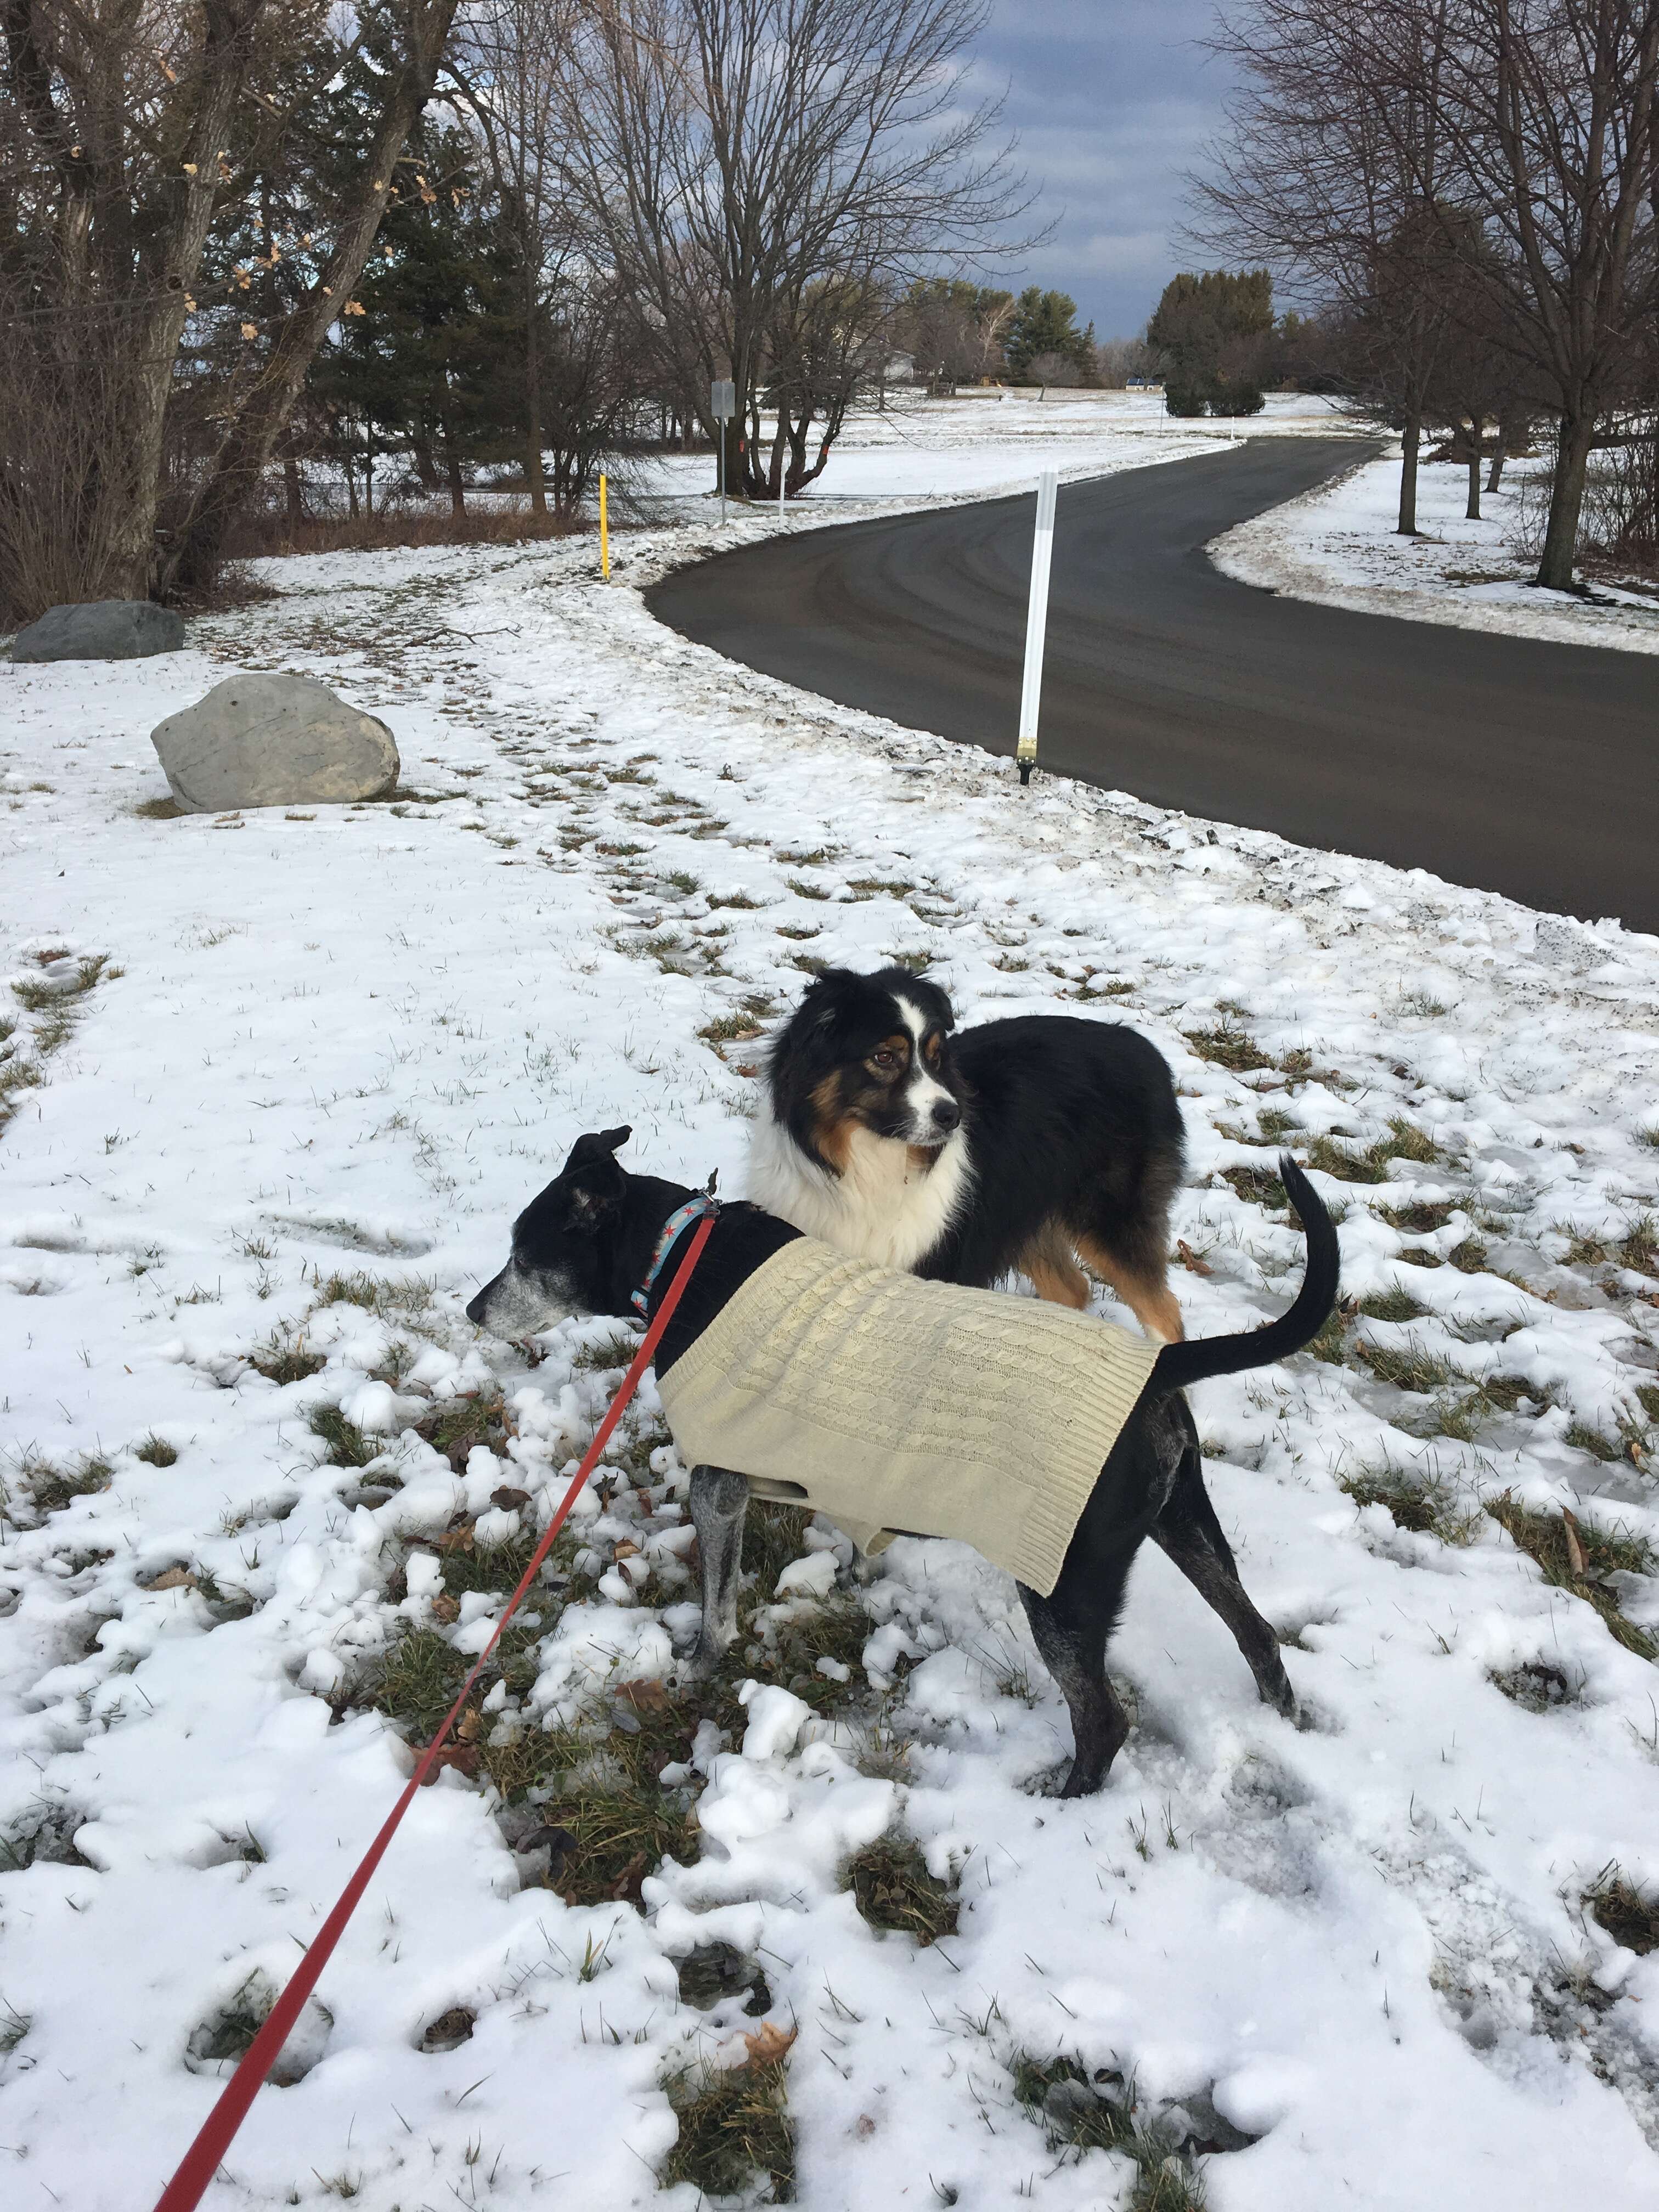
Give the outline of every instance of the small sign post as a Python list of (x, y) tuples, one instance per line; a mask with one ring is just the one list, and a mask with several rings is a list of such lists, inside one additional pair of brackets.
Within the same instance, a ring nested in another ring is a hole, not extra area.
[(719, 475), (722, 526), (726, 519), (725, 477), (726, 425), (735, 414), (735, 392), (732, 380), (713, 380), (711, 386), (711, 412), (718, 425), (719, 459)]
[(1028, 611), (1028, 620), (1016, 758), (1022, 786), (1029, 785), (1031, 770), (1036, 760), (1037, 731), (1057, 492), (1057, 471), (1048, 470), (1040, 473)]

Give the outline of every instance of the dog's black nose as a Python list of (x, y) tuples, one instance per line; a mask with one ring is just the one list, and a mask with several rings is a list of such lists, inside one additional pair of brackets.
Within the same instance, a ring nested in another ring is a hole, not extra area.
[(477, 1326), (483, 1326), (485, 1291), (481, 1291), (465, 1308), (466, 1317)]
[(932, 1118), (936, 1127), (942, 1132), (951, 1132), (960, 1124), (961, 1110), (959, 1104), (952, 1098), (946, 1097), (936, 1103), (932, 1110)]

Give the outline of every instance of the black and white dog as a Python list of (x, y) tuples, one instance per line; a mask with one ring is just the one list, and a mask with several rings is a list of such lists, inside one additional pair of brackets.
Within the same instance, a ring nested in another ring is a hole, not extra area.
[[(1066, 1698), (1073, 1725), (1075, 1757), (1060, 1795), (1073, 1797), (1097, 1790), (1127, 1732), (1127, 1721), (1105, 1674), (1105, 1656), (1136, 1550), (1152, 1534), (1230, 1627), (1266, 1701), (1291, 1717), (1296, 1705), (1273, 1629), (1251, 1604), (1202, 1483), (1198, 1440), (1182, 1389), (1206, 1377), (1255, 1368), (1294, 1353), (1313, 1338), (1334, 1307), (1338, 1286), (1338, 1244), (1329, 1217), (1302, 1172), (1285, 1157), (1279, 1168), (1308, 1238), (1307, 1274), (1293, 1304), (1277, 1320), (1250, 1333), (1165, 1346), (1086, 1503), (1050, 1597), (1018, 1586), (1040, 1653)], [(690, 1221), (661, 1252), (665, 1224), (694, 1194), (676, 1183), (625, 1172), (614, 1156), (631, 1132), (622, 1128), (579, 1138), (561, 1174), (529, 1204), (514, 1224), (509, 1261), (466, 1307), (473, 1322), (504, 1336), (530, 1334), (573, 1313), (632, 1316), (634, 1295), (657, 1262), (652, 1312), (695, 1231)], [(725, 1207), (655, 1355), (659, 1376), (685, 1354), (743, 1283), (799, 1232), (750, 1206)], [(747, 1485), (741, 1473), (701, 1466), (692, 1469), (690, 1509), (702, 1553), (703, 1620), (694, 1668), (710, 1668), (734, 1638)]]
[(1088, 1304), (1088, 1283), (1078, 1259), (1125, 1299), (1148, 1334), (1171, 1343), (1184, 1333), (1167, 1276), (1170, 1204), (1184, 1171), (1184, 1133), (1169, 1067), (1153, 1044), (1123, 1025), (1064, 1016), (1015, 1016), (955, 1033), (951, 1002), (937, 985), (896, 967), (867, 976), (833, 969), (814, 981), (769, 1051), (767, 1109), (755, 1126), (745, 1190), (756, 1204), (847, 1254), (928, 1277), (987, 1288), (1014, 1270), (1026, 1274), (1041, 1297), (1079, 1309)]

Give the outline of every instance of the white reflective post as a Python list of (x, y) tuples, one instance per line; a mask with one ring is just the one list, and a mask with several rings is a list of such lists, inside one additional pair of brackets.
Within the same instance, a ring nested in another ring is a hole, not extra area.
[(711, 384), (711, 410), (718, 426), (719, 450), (718, 469), (722, 524), (726, 521), (726, 502), (725, 465), (726, 424), (733, 417), (735, 411), (735, 387), (732, 379), (714, 380)]
[(1036, 757), (1038, 721), (1057, 492), (1057, 471), (1043, 471), (1039, 477), (1024, 672), (1016, 757), (1022, 785), (1027, 785)]

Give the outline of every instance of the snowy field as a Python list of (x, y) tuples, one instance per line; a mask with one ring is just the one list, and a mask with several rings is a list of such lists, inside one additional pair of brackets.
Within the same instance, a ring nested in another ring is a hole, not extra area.
[[(570, 1323), (525, 1355), (471, 1329), (461, 1308), (576, 1132), (629, 1121), (635, 1167), (739, 1188), (759, 1036), (818, 963), (927, 962), (966, 1019), (1045, 1008), (1131, 1021), (1171, 1059), (1192, 1147), (1176, 1280), (1194, 1334), (1266, 1318), (1294, 1291), (1302, 1251), (1272, 1171), (1288, 1142), (1340, 1208), (1348, 1306), (1312, 1354), (1196, 1394), (1210, 1485), (1253, 1596), (1280, 1631), (1304, 1726), (1264, 1709), (1226, 1632), (1158, 1553), (1142, 1557), (1111, 1664), (1137, 1726), (1097, 1798), (1049, 1799), (1070, 1736), (1007, 1581), (961, 1547), (900, 1541), (860, 1590), (832, 1530), (771, 1526), (734, 1677), (700, 1702), (677, 1683), (672, 1648), (693, 1620), (683, 1480), (648, 1395), (449, 1769), (414, 1808), (207, 2202), (213, 2206), (694, 2208), (697, 2131), (742, 2106), (812, 2212), (918, 2206), (1502, 2212), (1635, 2207), (1659, 2192), (1659, 1976), (1639, 1894), (1659, 1880), (1659, 943), (1049, 781), (790, 692), (659, 629), (636, 590), (668, 564), (772, 526), (754, 516), (628, 538), (606, 587), (589, 541), (272, 563), (276, 601), (194, 625), (185, 653), (131, 665), (0, 668), (0, 944), (14, 1031), (1, 1151), (0, 2124), (8, 2203), (112, 2212), (147, 2205), (381, 1818), (618, 1376), (628, 1331)], [(392, 723), (404, 759), (395, 804), (171, 819), (147, 732), (234, 667), (317, 672)]]
[(1353, 611), (1469, 627), (1510, 635), (1650, 653), (1659, 652), (1659, 602), (1652, 595), (1598, 582), (1592, 599), (1533, 587), (1537, 560), (1519, 550), (1522, 501), (1537, 509), (1544, 498), (1548, 462), (1540, 457), (1510, 465), (1496, 493), (1482, 492), (1482, 520), (1467, 520), (1467, 466), (1456, 462), (1426, 464), (1419, 468), (1418, 537), (1402, 539), (1397, 532), (1400, 463), (1397, 453), (1359, 465), (1344, 478), (1231, 529), (1207, 549), (1224, 572), (1243, 582)]
[[(851, 498), (903, 500), (992, 492), (1027, 485), (1041, 466), (1081, 477), (1214, 449), (1252, 434), (1326, 434), (1351, 427), (1323, 399), (1273, 394), (1259, 416), (1242, 421), (1172, 419), (1164, 416), (1161, 392), (1054, 392), (1044, 400), (1030, 389), (1012, 388), (1005, 392), (975, 390), (947, 401), (896, 392), (886, 410), (866, 410), (851, 417), (823, 475), (809, 490), (808, 500), (819, 504)], [(702, 496), (709, 482), (710, 457), (696, 454), (653, 461), (640, 472), (641, 491), (664, 499)], [(771, 437), (770, 421), (763, 423), (763, 437)]]

